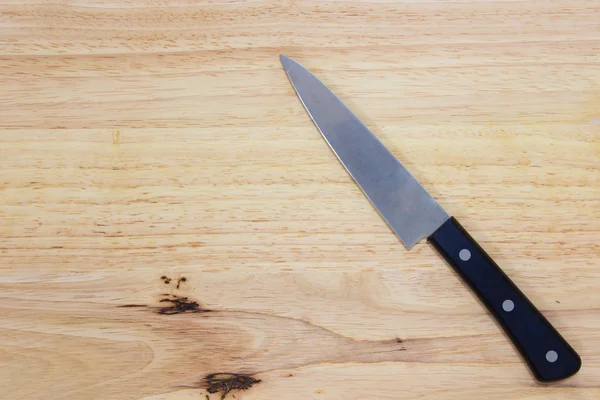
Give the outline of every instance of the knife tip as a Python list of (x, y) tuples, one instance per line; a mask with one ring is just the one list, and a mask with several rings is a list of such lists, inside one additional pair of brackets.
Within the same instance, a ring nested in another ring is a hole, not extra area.
[(283, 54), (280, 54), (280, 60), (285, 69), (286, 69), (295, 62), (289, 57)]

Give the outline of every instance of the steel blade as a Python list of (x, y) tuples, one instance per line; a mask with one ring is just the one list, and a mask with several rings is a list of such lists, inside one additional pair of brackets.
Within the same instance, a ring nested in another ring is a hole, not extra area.
[(421, 239), (430, 235), (450, 217), (445, 210), (440, 206), (399, 161), (383, 144), (354, 114), (343, 102), (314, 75), (291, 58), (281, 55), (281, 62), (299, 98), (318, 129), (340, 161), (370, 201), (408, 249)]

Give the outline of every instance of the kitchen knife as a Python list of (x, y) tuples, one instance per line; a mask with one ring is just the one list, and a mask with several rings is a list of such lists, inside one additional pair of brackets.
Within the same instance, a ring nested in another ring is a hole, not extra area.
[(405, 245), (409, 249), (425, 237), (474, 292), (495, 318), (523, 357), (536, 379), (543, 382), (557, 381), (575, 375), (581, 367), (581, 358), (550, 323), (458, 222), (442, 208), (370, 130), (361, 122), (343, 102), (314, 75), (291, 58), (281, 55), (281, 62), (301, 102), (324, 138), (345, 168), (386, 222)]

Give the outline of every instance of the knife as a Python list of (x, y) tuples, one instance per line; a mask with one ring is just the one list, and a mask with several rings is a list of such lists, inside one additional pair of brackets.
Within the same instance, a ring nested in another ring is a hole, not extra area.
[(306, 110), (323, 137), (347, 171), (386, 222), (408, 249), (424, 238), (431, 244), (466, 283), (495, 318), (521, 355), (537, 380), (543, 382), (552, 382), (567, 378), (577, 373), (581, 367), (581, 358), (543, 315), (459, 223), (442, 208), (399, 161), (338, 97), (315, 76), (301, 65), (287, 56), (281, 55), (281, 61), (291, 83)]

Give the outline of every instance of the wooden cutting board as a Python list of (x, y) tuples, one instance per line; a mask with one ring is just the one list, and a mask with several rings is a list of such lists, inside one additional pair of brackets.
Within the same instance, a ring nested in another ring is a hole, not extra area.
[[(215, 400), (220, 399), (600, 399), (600, 5), (599, 1), (424, 1), (0, 0), (0, 170), (0, 398), (5, 399)], [(293, 91), (278, 60), (281, 52), (308, 66), (358, 114), (453, 216), (458, 218), (583, 357), (583, 368), (575, 377), (552, 385), (539, 385), (488, 312), (425, 241), (408, 252), (366, 200), (319, 135)]]

